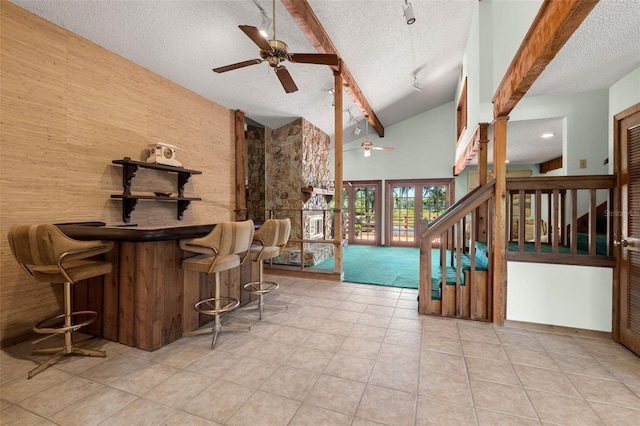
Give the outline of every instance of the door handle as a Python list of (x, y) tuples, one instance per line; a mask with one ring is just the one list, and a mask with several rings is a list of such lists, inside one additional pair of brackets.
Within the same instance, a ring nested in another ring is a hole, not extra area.
[(619, 247), (619, 246), (623, 247), (627, 247), (628, 245), (628, 244), (627, 240), (623, 239), (622, 239), (619, 241), (614, 240), (613, 242), (614, 246)]

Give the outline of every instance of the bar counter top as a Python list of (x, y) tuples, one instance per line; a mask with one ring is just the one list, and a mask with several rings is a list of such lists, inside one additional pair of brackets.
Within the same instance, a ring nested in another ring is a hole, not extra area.
[[(179, 239), (206, 236), (216, 224), (207, 224), (183, 226), (126, 226), (110, 225), (100, 222), (77, 222), (56, 224), (65, 235), (75, 239), (109, 240), (114, 242), (114, 249), (105, 254), (105, 260), (112, 263), (114, 269), (99, 280), (87, 280), (73, 286), (75, 308), (79, 310), (92, 310), (101, 312), (100, 319), (86, 328), (86, 332), (123, 344), (147, 350), (155, 350), (181, 338), (183, 333), (194, 330), (211, 320), (211, 316), (199, 314), (194, 308), (196, 302), (213, 296), (215, 276), (182, 269), (181, 264), (186, 254), (179, 246)], [(258, 280), (259, 269), (256, 262), (246, 261), (241, 266), (221, 272), (222, 297), (237, 298), (243, 306), (252, 300), (252, 295), (242, 288), (245, 283)]]
[(201, 237), (208, 234), (214, 228), (215, 224), (192, 225), (186, 226), (159, 226), (155, 227), (147, 226), (135, 226), (127, 225), (123, 226), (113, 225), (107, 225), (102, 222), (84, 222), (82, 223), (62, 223), (56, 225), (64, 234), (72, 238), (77, 239), (105, 240), (135, 242), (147, 242), (177, 240), (185, 238), (192, 238)]

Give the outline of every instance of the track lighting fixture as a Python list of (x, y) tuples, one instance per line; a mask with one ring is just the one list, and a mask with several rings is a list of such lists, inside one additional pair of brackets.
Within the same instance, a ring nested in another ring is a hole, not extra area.
[(404, 15), (407, 24), (410, 25), (414, 23), (416, 19), (415, 20), (414, 10), (413, 12), (412, 4), (407, 1), (409, 0), (405, 0), (405, 6), (403, 7)]
[(267, 38), (269, 37), (269, 31), (271, 27), (272, 20), (263, 12), (262, 13), (262, 21), (260, 26), (259, 29), (260, 34), (264, 37)]
[(266, 39), (268, 39), (270, 35), (270, 31), (272, 22), (272, 19), (268, 17), (265, 11), (256, 0), (253, 0), (255, 5), (257, 6), (261, 13), (261, 23), (258, 28), (261, 35)]
[(415, 90), (419, 92), (422, 90), (422, 85), (418, 82), (417, 77), (415, 72), (413, 75), (413, 80), (412, 85), (414, 89)]
[(348, 122), (349, 123), (355, 122), (356, 124), (356, 128), (355, 126), (354, 133), (355, 135), (359, 135), (361, 132), (361, 126), (360, 122), (356, 120), (349, 109), (346, 110), (346, 111), (349, 117)]

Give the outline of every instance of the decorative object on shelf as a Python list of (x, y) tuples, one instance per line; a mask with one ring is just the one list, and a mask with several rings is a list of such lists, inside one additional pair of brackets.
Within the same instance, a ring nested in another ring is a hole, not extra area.
[[(121, 199), (122, 203), (123, 221), (127, 224), (130, 220), (131, 213), (139, 200), (172, 201), (177, 202), (177, 219), (181, 220), (184, 212), (192, 201), (198, 201), (202, 198), (184, 196), (184, 186), (192, 174), (200, 174), (203, 172), (196, 170), (190, 170), (175, 166), (149, 163), (131, 160), (128, 156), (120, 160), (113, 160), (112, 163), (123, 166), (123, 193), (111, 195), (111, 199)], [(173, 193), (161, 192), (154, 192), (155, 195), (135, 195), (131, 193), (131, 183), (139, 168), (144, 168), (176, 173), (178, 175), (177, 184), (178, 191), (177, 196), (171, 197)]]
[(150, 155), (145, 162), (152, 163), (161, 164), (179, 167), (182, 167), (182, 165), (176, 158), (176, 153), (179, 148), (173, 145), (157, 142), (159, 143), (150, 144), (149, 147), (150, 151)]

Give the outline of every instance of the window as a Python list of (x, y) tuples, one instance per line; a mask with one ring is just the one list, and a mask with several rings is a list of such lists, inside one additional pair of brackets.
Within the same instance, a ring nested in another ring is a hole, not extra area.
[(467, 77), (465, 77), (463, 85), (458, 102), (457, 111), (457, 141), (456, 146), (460, 143), (460, 139), (466, 129), (467, 125)]

